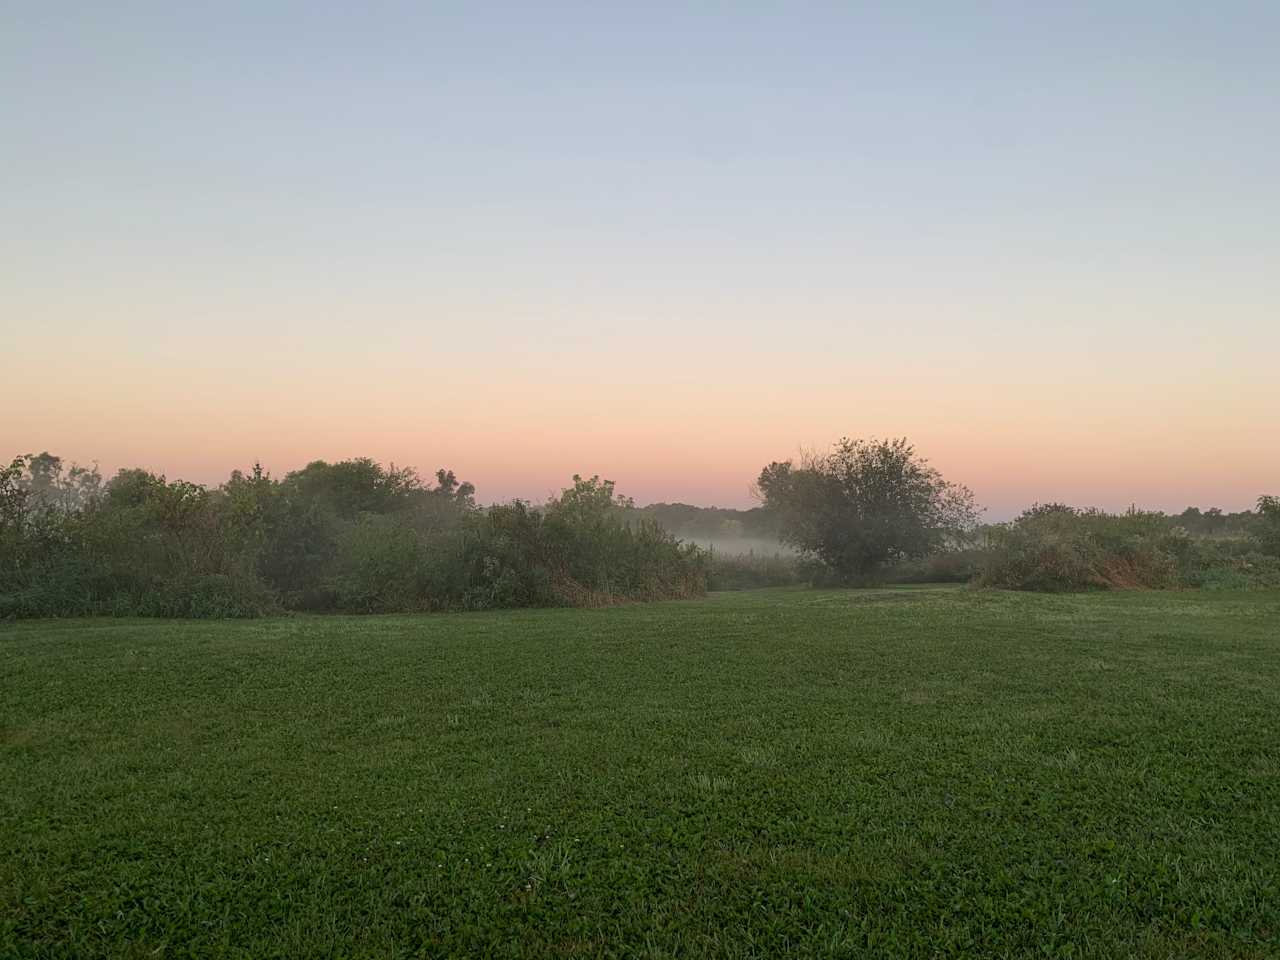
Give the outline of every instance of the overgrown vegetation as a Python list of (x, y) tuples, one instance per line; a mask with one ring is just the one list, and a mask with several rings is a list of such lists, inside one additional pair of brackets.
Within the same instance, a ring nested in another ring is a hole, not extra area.
[(0, 473), (0, 616), (59, 616), (94, 613), (197, 617), (251, 616), (278, 610), (381, 612), (531, 606), (600, 605), (621, 601), (695, 596), (706, 590), (706, 559), (696, 547), (683, 545), (648, 518), (626, 518), (632, 502), (615, 495), (612, 482), (578, 477), (562, 494), (538, 509), (520, 501), (480, 510), (472, 486), (443, 469), (430, 484), (409, 469), (384, 468), (370, 459), (313, 463), (276, 481), (257, 468), (212, 489), (133, 469), (104, 482), (96, 470), (64, 469), (60, 459), (46, 454), (18, 458)]
[[(1008, 589), (1055, 592), (1095, 589), (1180, 588), (1237, 589), (1280, 586), (1280, 497), (1261, 496), (1256, 511), (1230, 512), (1189, 508), (1177, 516), (1133, 509), (1121, 515), (1058, 504), (1035, 505), (1010, 523), (979, 526), (973, 494), (965, 487), (946, 480), (905, 440), (844, 440), (825, 453), (805, 455), (798, 466), (791, 461), (770, 463), (756, 481), (764, 516), (771, 519), (780, 537), (798, 550), (805, 561), (791, 564), (793, 577), (813, 584), (963, 582)], [(753, 566), (741, 563), (738, 579), (747, 580)]]
[(708, 588), (715, 591), (751, 589), (813, 583), (815, 571), (812, 564), (794, 555), (779, 552), (767, 553), (724, 553), (714, 550), (708, 551)]
[(1133, 510), (1121, 515), (1057, 504), (1035, 505), (1011, 523), (986, 528), (984, 562), (976, 580), (981, 585), (1021, 590), (1068, 591), (1096, 588), (1168, 588), (1185, 587), (1234, 588), (1280, 586), (1280, 541), (1271, 540), (1268, 513), (1275, 498), (1264, 497), (1259, 500), (1258, 524), (1253, 525), (1253, 537), (1192, 536), (1176, 516)]
[(743, 511), (668, 503), (639, 507), (604, 480), (574, 476), (572, 485), (540, 507), (522, 501), (478, 507), (474, 487), (443, 468), (428, 482), (414, 471), (360, 459), (331, 463), (317, 461), (276, 480), (257, 467), (211, 488), (129, 468), (106, 481), (95, 468), (69, 466), (48, 453), (19, 457), (0, 470), (0, 618), (93, 614), (225, 618), (289, 611), (377, 613), (550, 606), (600, 606), (616, 602), (691, 597), (705, 592), (777, 586), (963, 582), (1019, 590), (1064, 591), (1106, 588), (1238, 588), (1280, 586), (1280, 497), (1262, 496), (1255, 512), (1189, 508), (1177, 516), (1138, 511), (1116, 514), (1055, 504), (1034, 506), (1011, 523), (977, 527), (973, 495), (965, 488), (945, 480), (905, 441), (841, 441), (829, 453), (768, 465), (758, 479), (762, 507)]
[(1255, 528), (1256, 532), (1255, 537), (1261, 551), (1272, 556), (1280, 556), (1280, 496), (1261, 496), (1257, 503), (1257, 518)]
[(912, 957), (1262, 958), (1280, 956), (1280, 660), (1275, 656), (1278, 595), (1192, 592), (1043, 595), (926, 587), (920, 590), (735, 592), (692, 603), (411, 617), (305, 617), (247, 622), (47, 621), (0, 625), (0, 957)]

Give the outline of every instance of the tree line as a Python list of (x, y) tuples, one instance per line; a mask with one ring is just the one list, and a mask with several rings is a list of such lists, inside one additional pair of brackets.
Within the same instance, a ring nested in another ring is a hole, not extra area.
[[(443, 468), (431, 479), (365, 458), (311, 464), (276, 479), (257, 466), (211, 488), (138, 469), (123, 469), (110, 478), (47, 453), (19, 456), (0, 471), (0, 617), (78, 615), (249, 616), (289, 610), (360, 613), (601, 604), (698, 596), (707, 590), (790, 584), (854, 585), (882, 582), (970, 581), (983, 586), (1030, 590), (1280, 586), (1280, 497), (1260, 496), (1256, 510), (1235, 513), (1191, 508), (1177, 516), (1134, 510), (1119, 514), (1058, 504), (1035, 505), (1009, 524), (983, 524), (972, 491), (943, 477), (907, 440), (840, 440), (828, 451), (766, 465), (754, 484), (761, 506), (745, 511), (662, 503), (640, 508), (605, 479), (579, 477), (544, 505), (519, 500), (481, 508), (474, 487)], [(738, 556), (696, 545), (735, 539), (787, 545), (789, 551)]]
[(312, 463), (277, 480), (257, 466), (211, 488), (129, 468), (104, 481), (97, 469), (69, 466), (48, 453), (18, 457), (0, 471), (0, 616), (56, 616), (86, 614), (181, 616), (252, 616), (284, 610), (360, 613), (597, 604), (701, 595), (706, 587), (706, 557), (647, 519), (626, 520), (632, 502), (615, 494), (613, 482), (577, 476), (560, 494), (538, 508), (521, 501), (482, 508), (476, 505), (474, 487), (443, 468), (428, 482), (411, 469), (384, 467), (370, 459)]

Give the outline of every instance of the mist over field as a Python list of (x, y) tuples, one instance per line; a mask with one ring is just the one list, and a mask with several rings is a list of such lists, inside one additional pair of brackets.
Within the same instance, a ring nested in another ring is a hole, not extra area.
[(752, 554), (767, 556), (779, 555), (786, 556), (794, 556), (796, 552), (795, 548), (776, 539), (769, 538), (696, 536), (682, 538), (700, 547), (730, 556), (736, 556)]

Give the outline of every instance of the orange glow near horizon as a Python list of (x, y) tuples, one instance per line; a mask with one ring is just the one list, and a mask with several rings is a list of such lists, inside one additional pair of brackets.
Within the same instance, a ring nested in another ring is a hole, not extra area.
[[(417, 468), (426, 476), (442, 465), (475, 483), (483, 503), (519, 497), (539, 501), (564, 486), (573, 473), (601, 474), (640, 502), (672, 501), (738, 507), (751, 505), (750, 486), (763, 465), (850, 436), (906, 436), (947, 478), (970, 485), (993, 519), (1006, 517), (1034, 501), (1054, 500), (1119, 509), (1131, 504), (1174, 511), (1188, 505), (1246, 509), (1260, 494), (1280, 489), (1280, 449), (1263, 441), (1273, 423), (1275, 387), (1264, 382), (1179, 384), (1082, 382), (1063, 372), (1042, 371), (1039, 383), (988, 376), (978, 389), (971, 368), (943, 378), (881, 373), (849, 378), (748, 374), (737, 383), (641, 364), (610, 366), (598, 355), (550, 369), (453, 369), (444, 377), (393, 358), (355, 368), (302, 366), (272, 377), (260, 368), (66, 364), (58, 373), (63, 388), (38, 403), (12, 402), (2, 433), (7, 455), (47, 449), (70, 460), (99, 463), (106, 472), (136, 465), (211, 485), (259, 460), (277, 476), (313, 460), (364, 456)], [(8, 379), (11, 397), (41, 396), (43, 372), (18, 369)]]
[(313, 460), (365, 455), (431, 472), (441, 464), (475, 483), (483, 500), (545, 497), (578, 472), (605, 475), (638, 500), (745, 506), (762, 465), (849, 437), (905, 436), (949, 478), (969, 485), (995, 518), (1047, 499), (1111, 508), (1249, 507), (1261, 493), (1280, 493), (1280, 213), (1277, 6), (1212, 18), (1193, 5), (1123, 11), (1040, 4), (1031, 18), (984, 11), (908, 5), (830, 4), (805, 11), (581, 5), (570, 14), (524, 4), (493, 12), (420, 3), (372, 17), (351, 4), (266, 14), (249, 4), (208, 12), (180, 3), (164, 10), (87, 4), (74, 15), (11, 15), (0, 34), (6, 109), (0, 230), (0, 456), (44, 449), (111, 470), (131, 464), (210, 484), (258, 459), (277, 475)]

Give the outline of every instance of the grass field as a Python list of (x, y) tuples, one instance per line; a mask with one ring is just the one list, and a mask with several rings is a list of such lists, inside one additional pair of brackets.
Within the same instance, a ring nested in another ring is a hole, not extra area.
[(764, 591), (615, 609), (359, 618), (286, 618), (254, 622), (54, 621), (1, 625), (0, 956), (849, 956), (1274, 957), (1280, 954), (1280, 594), (1127, 593), (1050, 597), (940, 588), (842, 592)]

